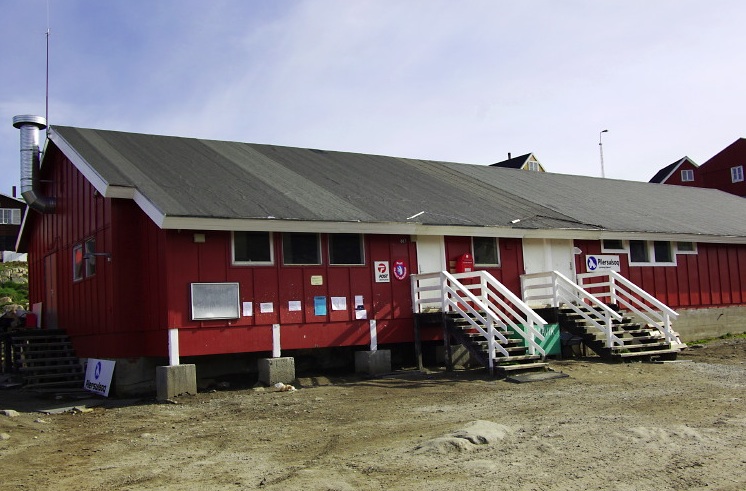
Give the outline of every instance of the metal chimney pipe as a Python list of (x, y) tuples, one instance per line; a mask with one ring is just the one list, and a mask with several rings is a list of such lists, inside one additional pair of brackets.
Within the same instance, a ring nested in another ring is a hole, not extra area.
[(13, 127), (20, 129), (20, 176), (21, 194), (29, 207), (41, 213), (49, 213), (54, 210), (55, 202), (53, 198), (42, 196), (39, 190), (39, 173), (40, 161), (39, 130), (47, 128), (45, 117), (29, 115), (18, 115), (13, 118)]

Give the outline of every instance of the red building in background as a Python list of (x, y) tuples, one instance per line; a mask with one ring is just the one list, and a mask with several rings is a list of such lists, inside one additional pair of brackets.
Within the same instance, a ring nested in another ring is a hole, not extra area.
[(742, 197), (746, 197), (746, 180), (744, 180), (744, 168), (746, 164), (746, 139), (740, 138), (700, 166), (687, 157), (681, 159), (659, 170), (649, 182), (655, 183), (718, 189)]

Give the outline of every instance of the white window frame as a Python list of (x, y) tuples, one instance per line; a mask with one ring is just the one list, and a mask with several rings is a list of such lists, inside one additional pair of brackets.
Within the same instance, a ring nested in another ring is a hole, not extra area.
[(628, 252), (628, 246), (625, 246), (625, 241), (619, 240), (621, 242), (621, 248), (607, 248), (605, 244), (605, 240), (617, 240), (619, 239), (601, 239), (602, 252), (607, 253), (624, 253)]
[[(675, 243), (668, 241), (642, 240), (634, 239), (637, 241), (644, 242), (647, 251), (648, 261), (646, 262), (633, 262), (632, 259), (631, 248), (629, 242), (632, 241), (627, 241), (628, 262), (630, 267), (647, 266), (677, 266)], [(670, 262), (660, 262), (655, 260), (655, 242), (667, 242), (670, 248), (672, 261)]]
[[(499, 240), (497, 237), (471, 237), (471, 252), (475, 267), (500, 267), (501, 263), (500, 251)], [(474, 245), (474, 238), (483, 239), (490, 239), (494, 240), (495, 246), (497, 263), (477, 263)]]
[(21, 225), (21, 210), (16, 208), (0, 208), (0, 224), (5, 225)]
[(738, 165), (740, 166), (731, 167), (731, 175), (732, 183), (741, 182), (745, 181), (744, 180), (744, 174), (743, 165)]
[[(73, 246), (72, 251), (72, 276), (73, 282), (77, 282), (82, 281), (85, 277), (85, 263), (83, 243), (80, 243)], [(77, 263), (76, 259), (78, 251), (80, 256), (80, 264)]]
[(681, 172), (681, 181), (684, 182), (694, 182), (694, 171), (691, 169), (682, 169)]
[[(675, 253), (678, 255), (694, 255), (698, 254), (697, 246), (697, 242), (686, 242), (682, 241), (680, 242), (675, 242)], [(692, 244), (693, 248), (692, 250), (680, 250), (678, 245), (683, 243), (685, 243)]]
[(270, 261), (236, 261), (235, 238), (236, 231), (231, 233), (231, 255), (232, 265), (243, 266), (269, 266), (274, 265), (274, 235), (272, 232), (258, 231), (238, 231), (239, 234), (244, 232), (251, 233), (268, 233), (269, 241)]

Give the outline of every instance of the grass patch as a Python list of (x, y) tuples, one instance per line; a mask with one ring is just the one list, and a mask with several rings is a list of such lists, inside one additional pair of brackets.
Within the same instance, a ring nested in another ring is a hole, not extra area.
[(686, 344), (706, 344), (714, 341), (727, 339), (742, 338), (746, 338), (746, 332), (741, 333), (727, 333), (718, 337), (706, 338), (689, 342)]

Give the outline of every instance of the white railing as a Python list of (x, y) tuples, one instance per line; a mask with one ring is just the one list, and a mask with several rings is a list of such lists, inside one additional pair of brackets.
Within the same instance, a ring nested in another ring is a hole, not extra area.
[[(678, 319), (678, 313), (656, 298), (617, 272), (608, 270), (577, 274), (579, 283), (589, 290), (593, 290), (596, 297), (607, 299), (608, 303), (615, 304), (634, 313), (652, 327), (656, 327), (670, 344), (681, 344), (680, 340), (672, 327), (672, 320)], [(604, 280), (600, 282), (590, 282), (586, 280), (600, 278)]]
[(455, 312), (468, 321), (473, 328), (488, 340), (489, 370), (493, 371), (493, 360), (497, 351), (507, 358), (511, 355), (498, 342), (508, 342), (504, 334), (509, 327), (526, 341), (529, 355), (540, 354), (542, 358), (546, 356), (546, 352), (535, 340), (544, 341), (545, 337), (536, 326), (544, 326), (548, 323), (537, 314), (524, 302), (490, 274), (484, 271), (454, 274), (444, 271), (435, 273), (416, 274), (411, 276), (413, 312), (420, 313), (430, 311)]
[(613, 320), (622, 320), (622, 316), (582, 287), (557, 271), (550, 271), (541, 273), (525, 274), (521, 276), (521, 288), (523, 300), (528, 303), (538, 303), (554, 307), (564, 306), (571, 309), (591, 326), (604, 334), (606, 347), (610, 348), (615, 345), (621, 346), (625, 343), (613, 333)]

